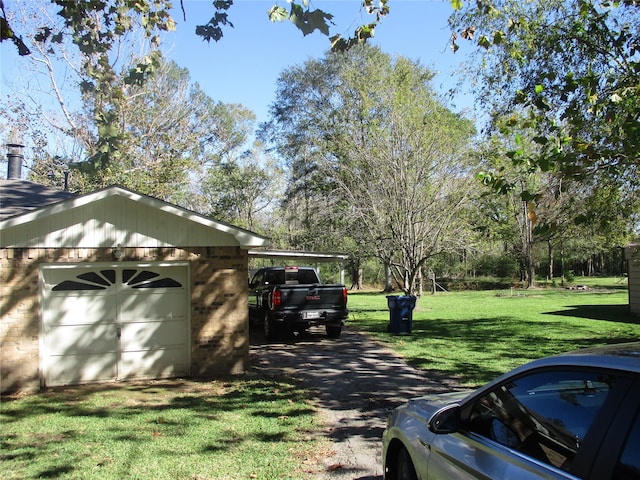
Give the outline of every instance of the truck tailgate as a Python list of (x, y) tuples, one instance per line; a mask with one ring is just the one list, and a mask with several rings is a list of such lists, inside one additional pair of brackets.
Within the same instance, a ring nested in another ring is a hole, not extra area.
[(281, 291), (282, 304), (282, 309), (299, 310), (303, 309), (308, 310), (337, 309), (344, 308), (345, 304), (343, 289), (342, 285), (319, 284), (315, 285), (282, 285), (277, 288)]

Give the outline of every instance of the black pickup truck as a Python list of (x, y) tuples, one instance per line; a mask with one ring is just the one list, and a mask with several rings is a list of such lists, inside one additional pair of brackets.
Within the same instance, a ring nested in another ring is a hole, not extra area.
[(308, 267), (270, 267), (257, 270), (249, 282), (249, 309), (251, 321), (263, 321), (265, 334), (268, 339), (273, 339), (278, 333), (303, 331), (314, 325), (324, 325), (328, 336), (332, 338), (338, 338), (348, 314), (347, 305), (347, 288), (340, 284), (322, 284), (315, 269)]

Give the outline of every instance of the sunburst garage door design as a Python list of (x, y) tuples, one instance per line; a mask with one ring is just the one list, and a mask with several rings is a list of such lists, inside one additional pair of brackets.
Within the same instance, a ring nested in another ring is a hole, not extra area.
[(41, 356), (45, 382), (49, 386), (138, 378), (162, 378), (189, 374), (189, 324), (188, 269), (186, 264), (140, 265), (124, 264), (116, 266), (86, 266), (50, 265), (42, 268), (43, 351)]

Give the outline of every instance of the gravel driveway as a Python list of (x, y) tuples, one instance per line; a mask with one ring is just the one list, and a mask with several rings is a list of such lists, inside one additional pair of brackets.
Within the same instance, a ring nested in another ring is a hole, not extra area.
[(326, 435), (333, 441), (334, 455), (323, 460), (324, 472), (317, 476), (316, 480), (339, 479), (382, 480), (381, 437), (389, 412), (409, 398), (430, 393), (438, 393), (458, 389), (459, 385), (451, 380), (437, 379), (409, 366), (391, 351), (381, 346), (363, 334), (358, 333), (347, 327), (338, 340), (327, 339), (323, 329), (315, 328), (295, 338), (267, 343), (259, 330), (251, 330), (251, 365), (266, 374), (278, 376), (282, 375), (302, 380), (317, 393), (316, 404), (327, 425)]

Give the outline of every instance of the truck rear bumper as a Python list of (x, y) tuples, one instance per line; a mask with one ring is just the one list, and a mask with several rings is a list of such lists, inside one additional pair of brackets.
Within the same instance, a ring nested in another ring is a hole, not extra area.
[(279, 311), (273, 312), (271, 317), (273, 321), (286, 325), (292, 328), (297, 327), (305, 327), (317, 325), (344, 326), (345, 322), (348, 317), (348, 311), (338, 311), (340, 312), (331, 311), (309, 310), (311, 311), (295, 312)]

